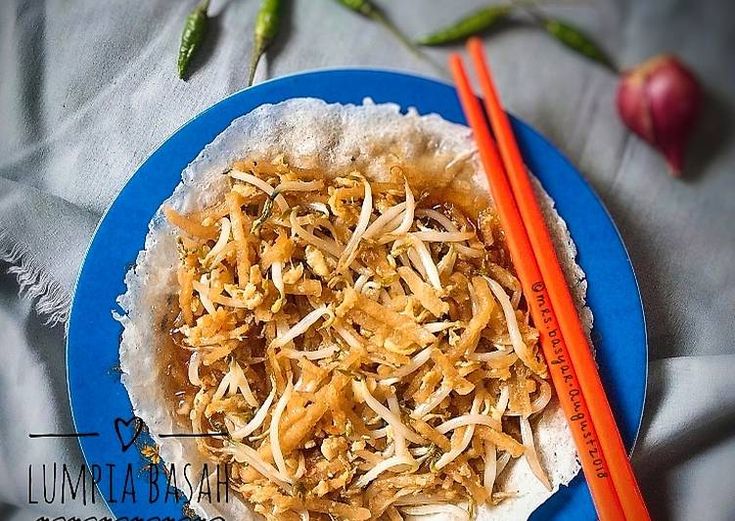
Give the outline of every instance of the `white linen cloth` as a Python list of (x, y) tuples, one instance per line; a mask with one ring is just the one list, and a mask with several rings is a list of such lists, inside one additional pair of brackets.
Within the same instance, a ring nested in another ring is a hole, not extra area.
[[(60, 460), (79, 465), (81, 457), (76, 440), (28, 442), (28, 431), (72, 430), (66, 386), (63, 327), (77, 272), (97, 221), (138, 165), (174, 130), (205, 108), (244, 86), (256, 4), (254, 0), (212, 0), (210, 32), (186, 83), (176, 78), (175, 61), (183, 21), (193, 2), (96, 0), (6, 0), (0, 4), (0, 273), (0, 464), (0, 519), (34, 519), (41, 515), (103, 515), (102, 507), (27, 505), (27, 465)], [(735, 384), (733, 379), (735, 323), (735, 231), (735, 147), (732, 128), (735, 87), (733, 8), (728, 0), (678, 2), (674, 0), (601, 0), (553, 8), (549, 11), (576, 21), (597, 37), (620, 63), (628, 66), (661, 51), (675, 51), (697, 71), (706, 86), (708, 98), (688, 166), (692, 178), (676, 182), (667, 175), (660, 157), (623, 128), (614, 110), (615, 75), (569, 52), (534, 28), (513, 28), (485, 38), (500, 89), (510, 109), (540, 130), (576, 163), (604, 200), (623, 235), (639, 279), (648, 322), (651, 361), (646, 411), (634, 458), (651, 511), (656, 519), (735, 520)], [(278, 40), (257, 73), (256, 80), (318, 67), (364, 66), (385, 67), (436, 75), (435, 67), (406, 51), (384, 29), (341, 8), (332, 0), (294, 0)], [(482, 1), (404, 0), (384, 3), (390, 16), (411, 36), (425, 33), (486, 2)], [(437, 64), (445, 63), (447, 48), (426, 52)]]

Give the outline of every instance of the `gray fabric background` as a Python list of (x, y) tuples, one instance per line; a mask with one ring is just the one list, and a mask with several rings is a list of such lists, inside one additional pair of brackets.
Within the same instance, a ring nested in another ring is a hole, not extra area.
[[(501, 91), (510, 109), (536, 127), (572, 159), (603, 198), (624, 237), (639, 279), (647, 314), (650, 348), (650, 372), (646, 412), (634, 460), (655, 519), (735, 520), (735, 348), (735, 275), (735, 171), (733, 116), (735, 109), (735, 8), (730, 0), (592, 0), (552, 7), (549, 11), (573, 19), (597, 36), (621, 65), (628, 66), (661, 51), (675, 51), (697, 71), (707, 88), (707, 101), (690, 156), (688, 181), (669, 179), (659, 156), (624, 130), (614, 111), (615, 76), (565, 50), (532, 28), (507, 30), (485, 39)], [(81, 464), (77, 441), (28, 442), (27, 432), (71, 429), (65, 375), (63, 320), (78, 269), (96, 223), (135, 168), (173, 131), (206, 107), (244, 86), (256, 0), (212, 0), (213, 27), (188, 83), (177, 80), (174, 66), (182, 22), (193, 1), (3, 0), (0, 4), (0, 260), (0, 392), (0, 519), (34, 519), (40, 515), (102, 513), (101, 507), (83, 509), (78, 505), (31, 506), (27, 504), (27, 465), (51, 461)], [(319, 67), (376, 66), (437, 75), (436, 68), (405, 51), (385, 30), (337, 7), (332, 0), (295, 0), (280, 37), (255, 79)], [(418, 36), (485, 1), (405, 0), (381, 3), (407, 33)], [(439, 64), (445, 63), (447, 49), (427, 53)]]

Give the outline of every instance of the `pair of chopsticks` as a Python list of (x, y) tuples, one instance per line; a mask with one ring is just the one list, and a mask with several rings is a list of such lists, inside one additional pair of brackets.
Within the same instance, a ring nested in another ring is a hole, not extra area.
[(450, 57), (450, 66), (463, 110), (474, 135), (501, 223), (506, 231), (506, 240), (535, 324), (540, 334), (540, 341), (552, 381), (571, 430), (580, 460), (599, 518), (603, 521), (645, 521), (650, 519), (597, 370), (590, 347), (536, 197), (508, 118), (500, 102), (480, 39), (474, 38), (467, 43), (467, 49), (474, 63), (496, 144), (489, 128), (480, 102), (473, 92), (460, 56), (455, 53)]

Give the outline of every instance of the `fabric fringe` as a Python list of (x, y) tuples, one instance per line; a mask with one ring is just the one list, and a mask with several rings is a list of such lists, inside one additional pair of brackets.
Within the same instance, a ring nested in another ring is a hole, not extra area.
[(19, 287), (19, 295), (35, 302), (34, 306), (39, 315), (45, 317), (45, 324), (51, 326), (62, 323), (67, 321), (71, 303), (71, 295), (56, 281), (49, 277), (39, 265), (35, 257), (27, 248), (11, 239), (7, 234), (0, 232), (0, 260), (12, 265), (7, 271), (16, 277)]

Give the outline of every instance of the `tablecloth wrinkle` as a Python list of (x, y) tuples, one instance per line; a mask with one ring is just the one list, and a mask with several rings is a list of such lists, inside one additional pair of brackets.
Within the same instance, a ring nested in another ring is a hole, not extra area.
[[(669, 177), (660, 155), (627, 131), (615, 111), (616, 75), (571, 52), (536, 28), (521, 25), (486, 35), (485, 43), (499, 88), (510, 111), (528, 121), (569, 157), (602, 198), (628, 247), (640, 287), (647, 319), (650, 364), (645, 413), (633, 460), (655, 520), (732, 521), (735, 517), (735, 348), (735, 127), (735, 31), (731, 31), (735, 8), (729, 0), (597, 0), (593, 2), (540, 6), (547, 14), (565, 17), (595, 36), (623, 69), (662, 51), (674, 51), (690, 64), (703, 81), (707, 97), (689, 158), (690, 178), (680, 182)], [(211, 0), (212, 27), (185, 83), (176, 76), (176, 57), (184, 18), (196, 1), (7, 0), (0, 3), (0, 351), (4, 356), (0, 369), (0, 521), (74, 515), (101, 516), (107, 511), (102, 505), (29, 505), (25, 488), (28, 465), (54, 461), (81, 466), (83, 459), (76, 440), (30, 443), (26, 433), (46, 429), (73, 430), (66, 386), (64, 330), (76, 278), (97, 223), (136, 168), (173, 132), (197, 114), (245, 85), (257, 0)], [(424, 50), (431, 62), (415, 57), (382, 27), (330, 0), (293, 0), (280, 37), (259, 66), (256, 81), (318, 67), (384, 67), (447, 79), (431, 63), (443, 65), (454, 46)], [(400, 2), (379, 1), (389, 16), (410, 36), (422, 35), (489, 1), (404, 0)]]
[(50, 325), (66, 321), (80, 260), (86, 249), (100, 215), (82, 208), (70, 202), (27, 185), (0, 177), (0, 259), (10, 264), (8, 272), (16, 276), (20, 294), (33, 301), (44, 322)]

